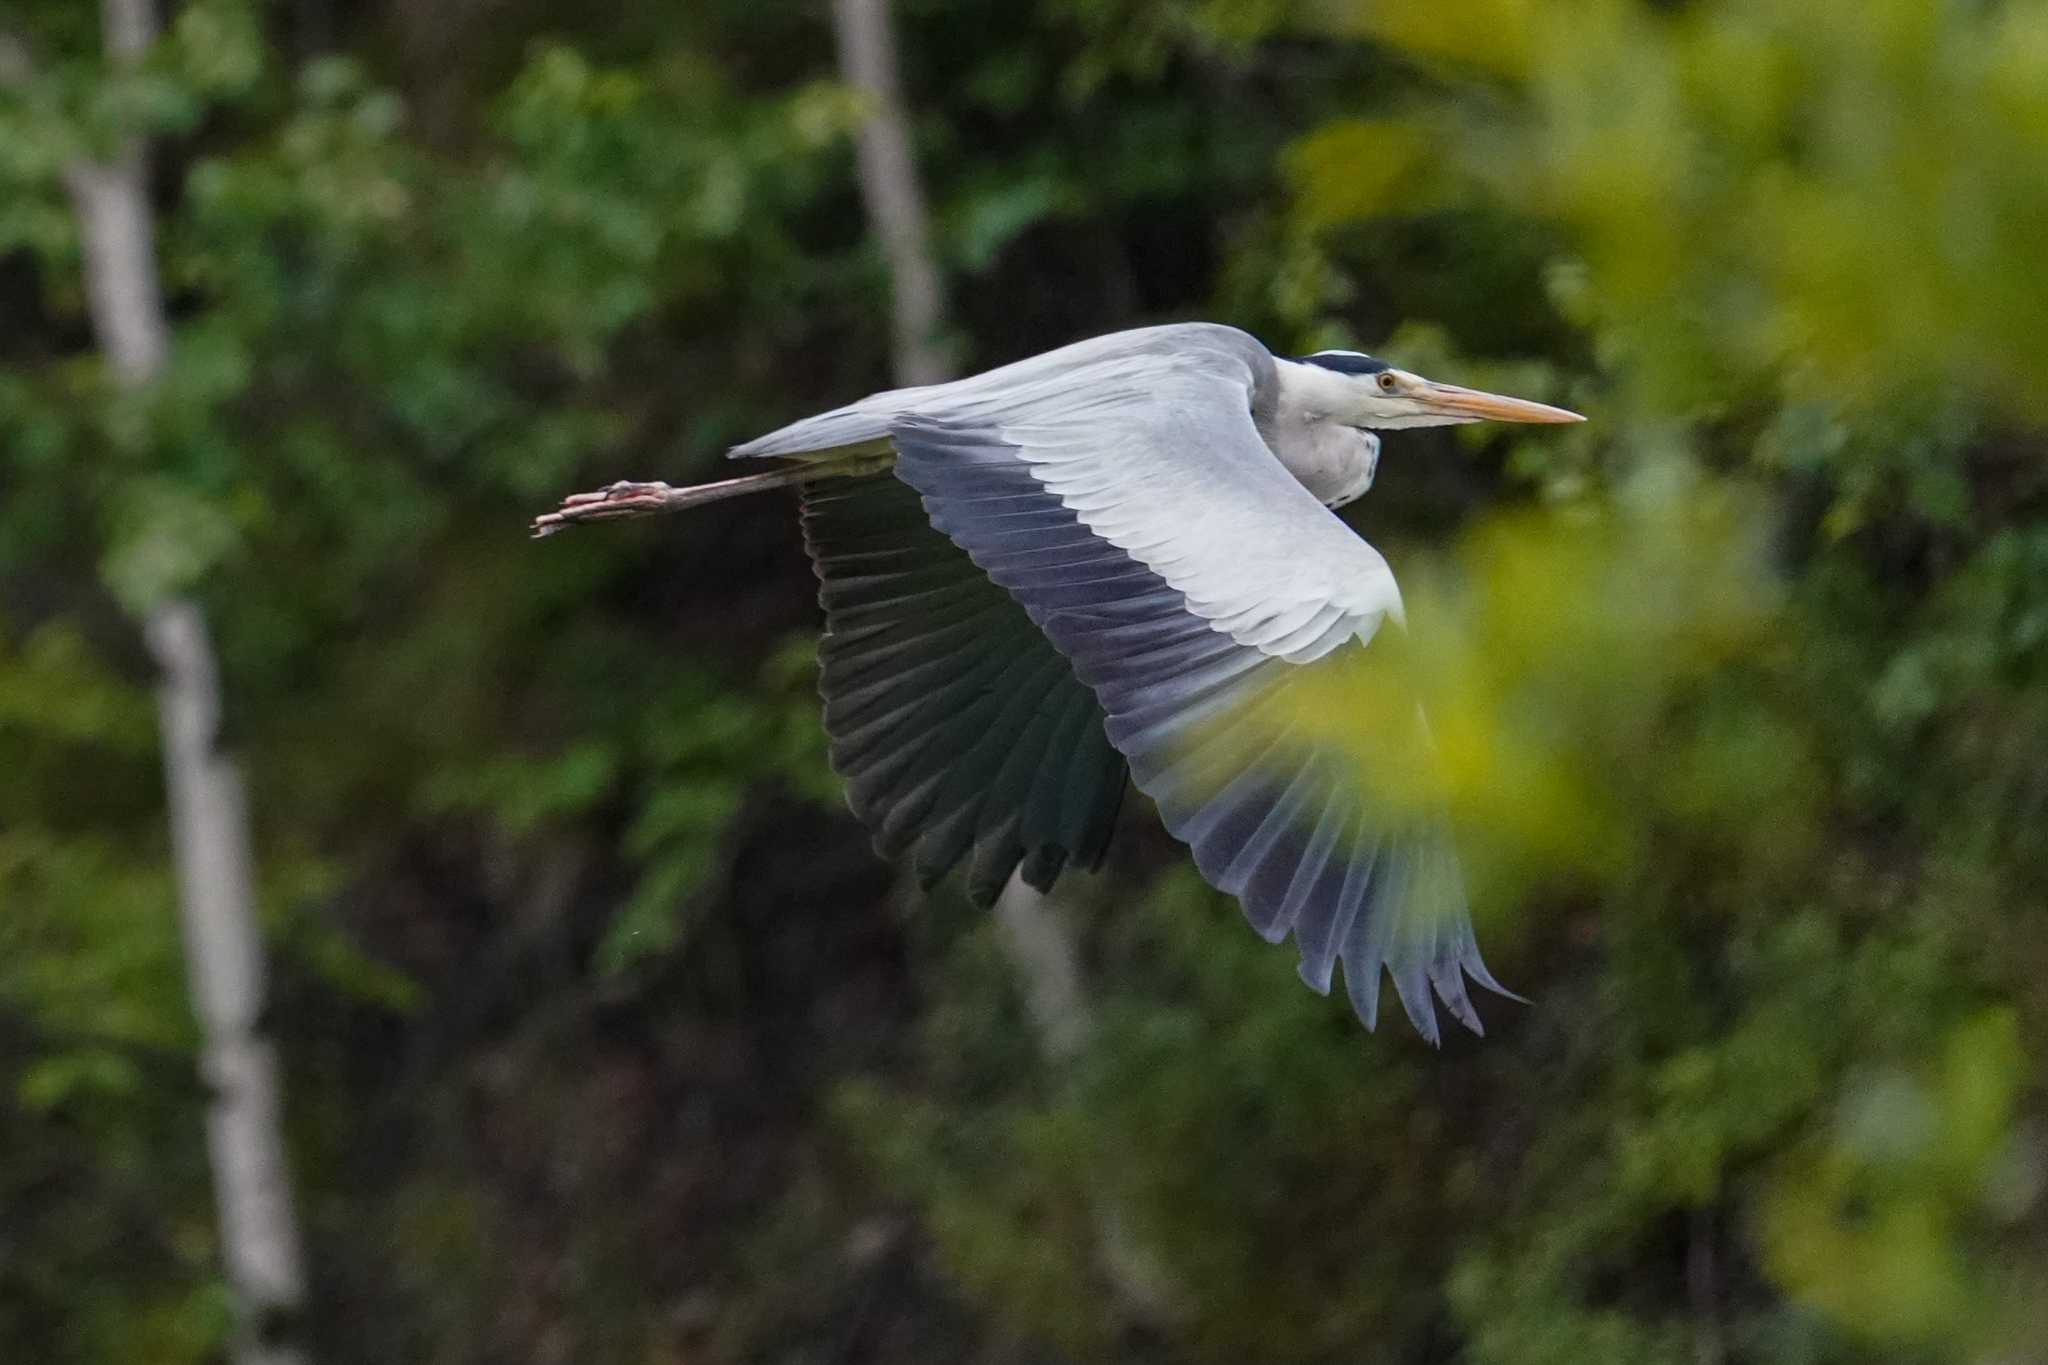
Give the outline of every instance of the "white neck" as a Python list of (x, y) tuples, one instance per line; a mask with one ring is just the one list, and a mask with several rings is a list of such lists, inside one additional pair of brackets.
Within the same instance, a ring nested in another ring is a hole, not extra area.
[(1281, 359), (1272, 411), (1260, 421), (1261, 434), (1282, 465), (1320, 501), (1338, 507), (1364, 493), (1374, 481), (1379, 455), (1379, 438), (1347, 419), (1356, 410), (1355, 380), (1324, 368)]

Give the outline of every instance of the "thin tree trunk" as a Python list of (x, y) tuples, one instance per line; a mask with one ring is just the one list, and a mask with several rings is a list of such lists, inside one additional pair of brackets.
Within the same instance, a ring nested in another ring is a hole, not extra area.
[[(871, 227), (890, 263), (894, 380), (905, 387), (939, 383), (955, 377), (951, 354), (943, 339), (946, 322), (943, 277), (931, 246), (927, 210), (916, 162), (888, 0), (833, 0), (833, 15), (842, 76), (862, 97), (866, 111), (856, 141), (860, 186)], [(1092, 1027), (1075, 938), (1060, 906), (1013, 874), (995, 906), (1001, 944), (1022, 986), (1041, 1052), (1058, 1067), (1070, 1064), (1086, 1046)], [(1096, 1209), (1098, 1247), (1103, 1269), (1127, 1311), (1150, 1322), (1176, 1317), (1176, 1290), (1161, 1266), (1129, 1233), (1119, 1208), (1105, 1200)]]
[[(1059, 897), (1041, 894), (1014, 874), (994, 906), (1000, 937), (1013, 968), (1024, 981), (1026, 1007), (1043, 1054), (1058, 1067), (1068, 1066), (1078, 1057), (1092, 1035), (1093, 1017), (1084, 993), (1076, 944)], [(1126, 1311), (1151, 1324), (1169, 1324), (1184, 1318), (1184, 1298), (1170, 1273), (1131, 1230), (1120, 1206), (1105, 1198), (1094, 1206), (1097, 1246), (1102, 1269)]]
[(303, 1274), (282, 1125), (281, 1096), (274, 1047), (260, 1029), (265, 987), (263, 953), (254, 904), (246, 802), (238, 766), (219, 749), (220, 685), (203, 614), (190, 600), (174, 599), (151, 610), (145, 624), (146, 641), (161, 671), (159, 706), (188, 976), (204, 1040), (202, 1072), (211, 1094), (206, 1126), (226, 1268), (238, 1309), (237, 1365), (298, 1365), (307, 1358), (294, 1341), (304, 1296)]
[[(282, 1131), (280, 1094), (274, 1050), (261, 1031), (264, 990), (263, 950), (254, 904), (248, 817), (239, 768), (220, 748), (221, 687), (205, 620), (196, 603), (175, 597), (150, 609), (143, 624), (146, 643), (161, 672), (158, 700), (183, 937), (194, 1007), (203, 1037), (202, 1072), (212, 1094), (206, 1123), (226, 1272), (237, 1306), (236, 1365), (301, 1365), (306, 1356), (291, 1340), (303, 1301), (303, 1271)], [(156, 267), (145, 145), (130, 138), (110, 164), (76, 164), (65, 176), (80, 226), (87, 298), (97, 338), (118, 383), (144, 390), (161, 378), (169, 356), (169, 338)], [(152, 0), (102, 0), (105, 41), (114, 65), (137, 62), (157, 33)]]
[(19, 38), (10, 33), (0, 32), (0, 90), (10, 90), (25, 86), (32, 74), (33, 64), (27, 47)]
[(943, 337), (946, 307), (942, 275), (930, 245), (929, 221), (900, 82), (889, 0), (833, 0), (833, 16), (842, 77), (865, 102), (865, 116), (855, 137), (860, 187), (872, 230), (882, 246), (889, 265), (892, 296), (893, 365), (896, 383), (907, 386), (934, 384), (952, 378), (952, 357)]
[(1062, 1066), (1076, 1060), (1092, 1033), (1093, 1015), (1083, 991), (1077, 950), (1073, 937), (1052, 896), (1042, 894), (1014, 874), (993, 908), (1001, 940), (1012, 966), (1023, 979), (1026, 1008), (1045, 1056)]

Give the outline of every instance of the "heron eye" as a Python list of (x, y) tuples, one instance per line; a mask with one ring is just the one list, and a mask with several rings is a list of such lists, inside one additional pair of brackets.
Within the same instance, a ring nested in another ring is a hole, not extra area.
[(1394, 392), (1397, 386), (1397, 379), (1391, 371), (1383, 371), (1377, 378), (1378, 385), (1382, 391), (1389, 393)]

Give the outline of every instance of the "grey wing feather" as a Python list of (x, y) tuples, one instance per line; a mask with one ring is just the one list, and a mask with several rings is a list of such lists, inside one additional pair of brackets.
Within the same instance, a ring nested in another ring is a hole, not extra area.
[(930, 886), (963, 861), (970, 863), (969, 894), (987, 905), (1019, 865), (1044, 890), (1065, 866), (1099, 866), (1127, 780), (1124, 761), (1107, 742), (1097, 701), (1009, 595), (988, 580), (956, 545), (930, 527), (915, 492), (884, 475), (805, 484), (803, 527), (819, 580), (828, 625), (820, 647), (821, 685), (832, 761), (846, 782), (849, 801), (887, 857), (909, 854), (922, 883)]

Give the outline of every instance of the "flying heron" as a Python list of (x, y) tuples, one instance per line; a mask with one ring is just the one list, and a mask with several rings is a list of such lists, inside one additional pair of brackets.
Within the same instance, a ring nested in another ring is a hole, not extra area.
[[(1295, 934), (1305, 982), (1326, 994), (1339, 960), (1356, 1014), (1372, 1028), (1384, 968), (1421, 1035), (1438, 1040), (1430, 987), (1459, 1021), (1482, 1032), (1463, 976), (1505, 995), (1481, 959), (1442, 821), (1389, 820), (1348, 753), (1290, 731), (1247, 742), (1233, 717), (1323, 663), (1361, 656), (1385, 622), (1403, 629), (1402, 601), (1386, 560), (1332, 513), (1372, 487), (1383, 430), (1485, 421), (1565, 423), (1584, 419), (1560, 408), (1431, 381), (1364, 354), (1337, 350), (1284, 359), (1233, 327), (1194, 323), (1117, 331), (950, 383), (882, 392), (734, 447), (731, 458), (787, 462), (765, 472), (689, 488), (630, 482), (571, 497), (533, 527), (542, 536), (570, 524), (674, 509), (794, 484), (825, 613), (820, 686), (832, 761), (883, 856), (909, 855), (927, 887), (964, 862), (970, 897), (989, 905), (1014, 873), (1044, 891), (1067, 866), (1100, 866), (1129, 774), (1212, 885), (1236, 897), (1253, 927), (1271, 943)], [(1423, 726), (1415, 706), (1406, 715), (1358, 716), (1359, 726)]]

